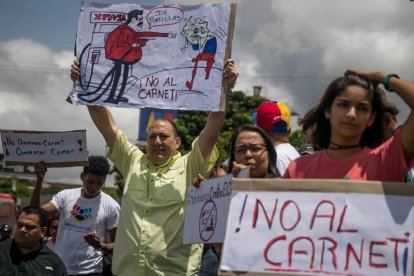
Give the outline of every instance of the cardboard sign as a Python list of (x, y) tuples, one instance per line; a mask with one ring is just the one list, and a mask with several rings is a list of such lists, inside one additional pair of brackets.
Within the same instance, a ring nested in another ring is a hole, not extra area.
[(232, 177), (230, 174), (225, 176), (213, 178), (203, 181), (198, 188), (190, 186), (187, 191), (186, 208), (185, 213), (183, 244), (196, 243), (222, 243), (224, 239), (227, 217), (229, 207), (231, 190)]
[(223, 79), (223, 63), (230, 57), (235, 17), (236, 4), (169, 5), (111, 4), (92, 3), (84, 2), (81, 11), (76, 39), (76, 55), (81, 67), (81, 76), (70, 96), (71, 101), (78, 104), (141, 108), (148, 107), (164, 109), (199, 110), (212, 111), (223, 110), (227, 83)]
[(4, 158), (6, 166), (17, 165), (33, 165), (43, 161), (47, 163), (49, 167), (57, 167), (84, 166), (88, 164), (87, 146), (86, 137), (86, 130), (79, 130), (63, 132), (18, 131), (13, 130), (1, 130), (1, 136)]
[(414, 187), (401, 183), (362, 182), (339, 180), (281, 180), (233, 179), (233, 190), (220, 269), (226, 271), (249, 272), (245, 275), (264, 275), (268, 273), (276, 275), (412, 275), (414, 214)]

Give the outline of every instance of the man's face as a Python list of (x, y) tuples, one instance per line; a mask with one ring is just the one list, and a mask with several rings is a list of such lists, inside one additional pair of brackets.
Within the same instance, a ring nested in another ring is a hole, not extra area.
[(26, 214), (24, 211), (19, 217), (17, 223), (17, 227), (15, 233), (15, 240), (19, 248), (25, 250), (35, 250), (39, 247), (40, 241), (46, 231), (46, 227), (41, 227), (40, 225), (39, 216), (36, 214)]
[(140, 31), (142, 29), (143, 23), (143, 17), (142, 15), (138, 15), (137, 18), (133, 18), (129, 24), (129, 26), (135, 30), (136, 31)]
[(174, 132), (173, 127), (169, 122), (161, 120), (157, 120), (149, 127), (147, 137), (147, 148), (148, 156), (152, 163), (157, 166), (162, 164), (166, 162), (169, 158), (174, 156), (179, 148), (181, 143), (181, 139), (175, 136)]
[(105, 182), (106, 178), (106, 176), (102, 176), (89, 173), (85, 174), (81, 172), (81, 179), (83, 183), (82, 196), (86, 197), (87, 198), (91, 198), (95, 197), (100, 194), (102, 188)]

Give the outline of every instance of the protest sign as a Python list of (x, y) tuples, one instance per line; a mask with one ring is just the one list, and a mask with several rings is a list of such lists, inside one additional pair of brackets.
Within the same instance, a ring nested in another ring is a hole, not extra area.
[[(245, 275), (264, 275), (268, 273), (278, 275), (412, 275), (414, 214), (414, 187), (401, 183), (391, 183), (336, 180), (305, 180), (233, 179), (233, 187), (223, 252), (220, 267), (221, 271), (249, 272)], [(221, 272), (221, 275), (233, 275)]]
[(17, 165), (33, 165), (43, 161), (47, 163), (49, 167), (57, 167), (84, 166), (88, 164), (86, 134), (86, 130), (78, 130), (62, 132), (23, 131), (11, 130), (1, 130), (1, 136), (4, 158), (6, 166)]
[(81, 75), (70, 97), (71, 101), (77, 104), (143, 108), (148, 107), (164, 109), (199, 110), (212, 111), (223, 110), (227, 82), (223, 82), (223, 68), (225, 60), (230, 57), (235, 17), (236, 4), (167, 5), (113, 4), (103, 4), (84, 2), (82, 7), (78, 25), (76, 44), (76, 56), (80, 63)]
[(196, 243), (222, 243), (224, 239), (227, 217), (230, 199), (232, 176), (230, 174), (220, 177), (212, 178), (204, 181), (201, 183), (199, 188), (192, 186), (188, 187), (187, 194), (185, 215), (183, 244)]

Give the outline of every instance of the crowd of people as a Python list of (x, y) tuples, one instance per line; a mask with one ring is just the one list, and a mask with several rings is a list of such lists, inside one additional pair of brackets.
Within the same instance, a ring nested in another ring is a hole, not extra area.
[[(291, 127), (289, 108), (281, 102), (270, 101), (260, 104), (254, 117), (255, 123), (238, 126), (231, 137), (227, 167), (218, 163), (218, 151), (215, 145), (225, 120), (226, 111), (211, 112), (198, 137), (193, 141), (191, 152), (182, 156), (179, 151), (181, 140), (174, 122), (164, 119), (155, 120), (148, 128), (146, 154), (131, 143), (114, 121), (109, 108), (101, 106), (88, 106), (90, 117), (109, 147), (109, 158), (124, 177), (125, 181), (121, 206), (102, 190), (110, 167), (106, 158), (102, 156), (89, 156), (89, 165), (84, 167), (80, 175), (82, 187), (64, 190), (54, 195), (51, 201), (41, 205), (40, 198), (42, 186), (47, 170), (47, 164), (42, 162), (35, 166), (37, 180), (30, 205), (20, 211), (14, 234), (9, 225), (2, 225), (0, 229), (2, 240), (0, 244), (0, 275), (19, 275), (24, 272), (30, 275), (122, 275), (217, 275), (220, 252), (220, 244), (199, 244), (183, 245), (183, 234), (186, 191), (189, 185), (202, 185), (203, 179), (230, 173), (236, 178), (242, 170), (249, 168), (249, 178), (317, 178), (390, 181), (401, 182), (409, 178), (413, 166), (414, 144), (414, 115), (412, 111), (403, 124), (399, 125), (396, 120), (398, 109), (388, 100), (380, 84), (400, 97), (412, 110), (414, 106), (414, 84), (403, 80), (394, 74), (353, 70), (347, 70), (344, 75), (330, 83), (318, 104), (301, 119), (302, 128), (308, 137), (308, 143), (298, 151), (289, 142)], [(232, 60), (228, 60), (223, 71), (229, 89), (234, 87), (239, 72)], [(79, 63), (75, 60), (71, 69), (71, 80), (76, 81), (80, 75)]]

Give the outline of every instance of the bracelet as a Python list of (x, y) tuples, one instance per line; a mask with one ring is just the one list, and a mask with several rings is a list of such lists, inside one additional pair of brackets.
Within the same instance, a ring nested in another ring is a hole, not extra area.
[(386, 90), (390, 91), (388, 92), (393, 92), (393, 90), (389, 87), (390, 79), (393, 77), (400, 79), (400, 77), (396, 74), (389, 74), (384, 78), (383, 83), (383, 84)]

